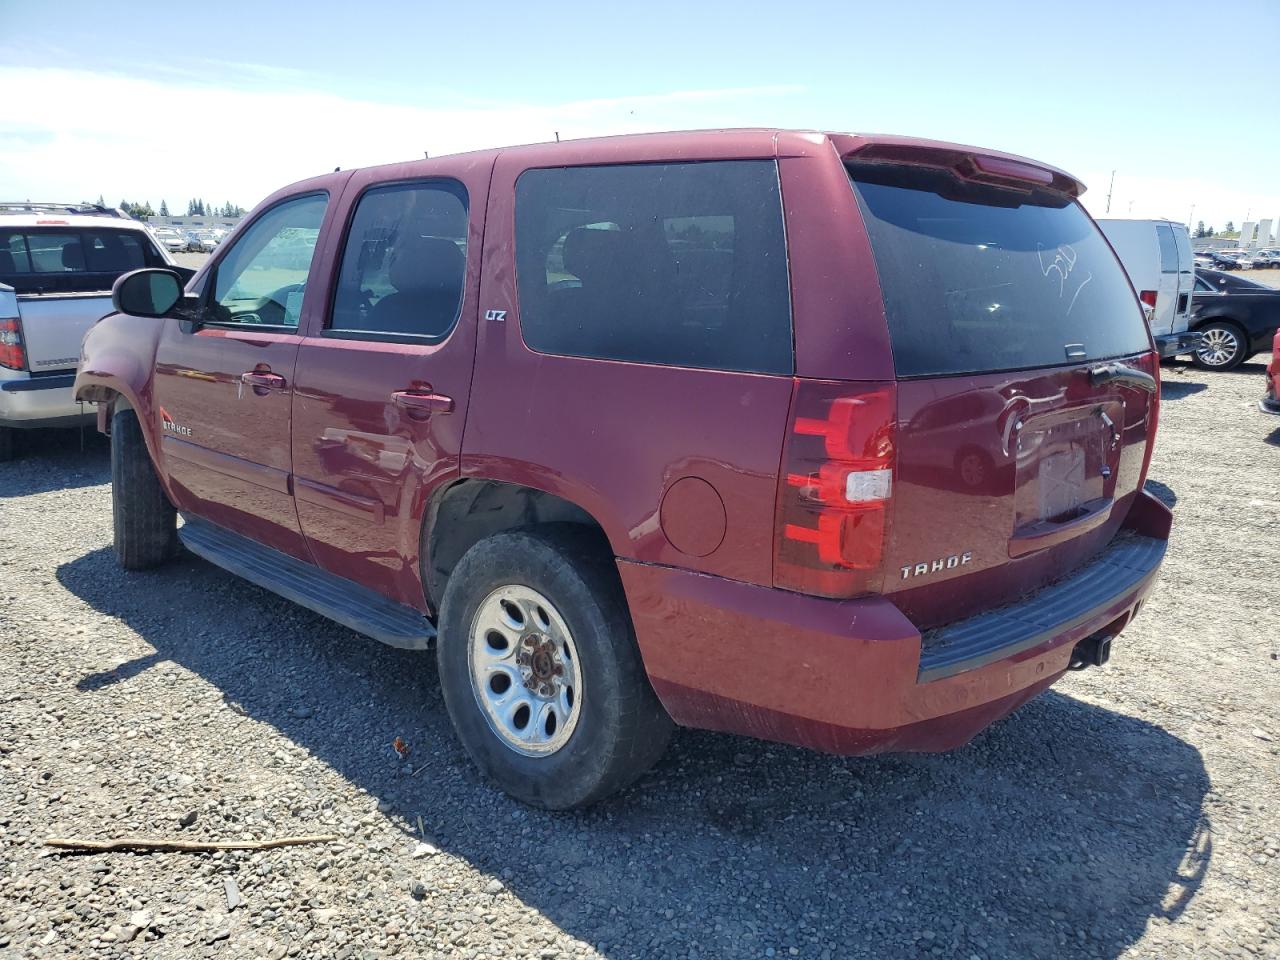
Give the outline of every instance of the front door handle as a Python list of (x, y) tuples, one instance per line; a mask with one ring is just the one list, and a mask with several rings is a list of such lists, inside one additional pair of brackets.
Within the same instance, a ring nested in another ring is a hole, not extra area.
[(243, 373), (240, 378), (239, 392), (242, 396), (243, 385), (251, 386), (256, 396), (267, 396), (271, 390), (283, 390), (287, 383), (284, 377), (268, 370), (254, 370)]
[(408, 413), (412, 419), (426, 419), (433, 414), (446, 414), (452, 412), (455, 403), (451, 397), (431, 392), (428, 387), (425, 391), (421, 389), (396, 391), (392, 395), (393, 402)]

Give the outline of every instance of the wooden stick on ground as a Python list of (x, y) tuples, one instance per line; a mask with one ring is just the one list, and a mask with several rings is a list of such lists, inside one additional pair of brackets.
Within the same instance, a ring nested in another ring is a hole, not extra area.
[(267, 840), (225, 841), (193, 841), (168, 839), (126, 838), (104, 841), (54, 837), (46, 840), (44, 845), (68, 850), (102, 852), (123, 851), (146, 852), (206, 852), (222, 850), (260, 850), (286, 846), (334, 842), (340, 839), (337, 835), (328, 834), (322, 835), (285, 837)]

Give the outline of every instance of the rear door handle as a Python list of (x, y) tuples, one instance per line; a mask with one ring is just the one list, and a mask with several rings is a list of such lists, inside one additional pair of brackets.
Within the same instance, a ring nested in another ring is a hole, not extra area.
[(434, 414), (446, 414), (452, 412), (454, 405), (453, 398), (440, 394), (434, 393), (427, 389), (395, 391), (392, 395), (393, 402), (415, 419), (425, 419)]
[(283, 390), (288, 384), (283, 376), (269, 371), (259, 370), (245, 372), (241, 375), (238, 390), (238, 396), (243, 395), (243, 386), (248, 385), (252, 387), (255, 395), (266, 396), (272, 390)]

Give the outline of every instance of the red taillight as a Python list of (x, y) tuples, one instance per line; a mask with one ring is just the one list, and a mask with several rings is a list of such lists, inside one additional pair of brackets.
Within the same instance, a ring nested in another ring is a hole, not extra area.
[(0, 318), (0, 365), (12, 369), (21, 370), (26, 368), (26, 359), (19, 318)]
[(896, 396), (894, 383), (859, 384), (797, 380), (793, 391), (791, 427), (785, 445), (776, 516), (774, 585), (814, 595), (848, 597), (878, 589), (881, 577), (895, 467), (894, 426), (896, 415)]
[(1154, 308), (1156, 305), (1157, 295), (1157, 291), (1153, 290), (1144, 290), (1140, 292), (1140, 300), (1146, 306)]

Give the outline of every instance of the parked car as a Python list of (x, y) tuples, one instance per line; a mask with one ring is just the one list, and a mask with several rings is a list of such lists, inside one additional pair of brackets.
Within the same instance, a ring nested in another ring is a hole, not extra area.
[(1280, 268), (1280, 249), (1264, 249), (1256, 252), (1253, 256), (1253, 269), (1268, 268)]
[(1197, 365), (1207, 369), (1230, 370), (1240, 365), (1257, 353), (1270, 348), (1273, 335), (1280, 326), (1280, 291), (1251, 280), (1217, 271), (1197, 270), (1193, 306), (1192, 329), (1202, 335), (1202, 341), (1193, 358)]
[(1123, 268), (1076, 198), (1083, 187), (1065, 172), (1006, 154), (907, 138), (753, 130), (650, 135), (517, 147), (325, 175), (287, 187), (262, 202), (185, 288), (169, 270), (141, 270), (116, 284), (117, 309), (86, 336), (76, 396), (99, 404), (99, 426), (111, 433), (114, 548), (126, 569), (165, 563), (179, 540), (195, 553), (350, 627), (398, 647), (435, 648), (444, 700), (461, 742), (486, 775), (523, 801), (551, 808), (580, 807), (628, 784), (661, 755), (674, 723), (850, 754), (955, 748), (1050, 685), (1069, 668), (1100, 664), (1144, 600), (1163, 557), (1173, 515), (1143, 488), (1158, 416), (1158, 356)]
[(1190, 303), (1195, 267), (1188, 231), (1184, 224), (1163, 220), (1132, 220), (1103, 218), (1096, 221), (1118, 256), (1142, 302), (1148, 309), (1148, 323), (1162, 359), (1193, 353), (1200, 339), (1190, 332)]
[(192, 232), (183, 235), (184, 243), (183, 251), (188, 252), (206, 252), (212, 248), (200, 234)]
[(186, 238), (175, 230), (166, 228), (158, 228), (152, 231), (155, 240), (169, 252), (184, 252), (186, 248)]
[(76, 425), (94, 420), (93, 409), (78, 403), (71, 393), (81, 339), (88, 327), (111, 310), (110, 291), (117, 277), (140, 267), (173, 267), (172, 258), (154, 244), (142, 225), (111, 209), (94, 205), (20, 202), (0, 204), (0, 461), (15, 455), (15, 430)]
[(1216, 269), (1227, 271), (1232, 270), (1243, 270), (1252, 269), (1253, 265), (1251, 256), (1246, 251), (1231, 250), (1227, 251), (1216, 251), (1211, 255)]
[(1266, 388), (1263, 399), (1259, 403), (1259, 407), (1263, 412), (1280, 415), (1280, 331), (1273, 338), (1271, 358), (1267, 368)]

